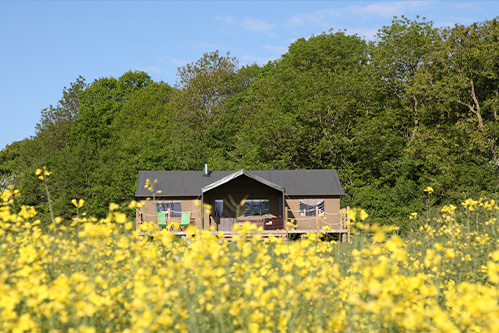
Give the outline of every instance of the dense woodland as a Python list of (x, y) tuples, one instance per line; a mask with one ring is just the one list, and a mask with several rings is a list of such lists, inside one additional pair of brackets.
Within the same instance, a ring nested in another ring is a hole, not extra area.
[[(342, 206), (361, 206), (376, 220), (393, 223), (428, 204), (456, 203), (469, 197), (497, 198), (499, 183), (498, 137), (499, 133), (499, 19), (441, 29), (425, 18), (413, 20), (403, 17), (380, 29), (374, 41), (367, 41), (358, 36), (333, 31), (295, 41), (281, 58), (263, 65), (240, 66), (236, 58), (216, 52), (207, 53), (197, 61), (179, 69), (174, 87), (162, 82), (155, 82), (144, 72), (126, 72), (120, 78), (104, 77), (89, 83), (81, 77), (64, 89), (60, 101), (42, 111), (35, 136), (9, 145), (0, 152), (0, 186), (16, 185), (22, 192), (21, 203), (36, 206), (42, 214), (49, 212), (43, 183), (35, 176), (35, 170), (45, 165), (54, 174), (47, 179), (55, 214), (67, 217), (75, 212), (70, 199), (86, 199), (85, 210), (96, 216), (106, 216), (109, 202), (123, 202), (134, 199), (138, 170), (201, 170), (206, 162), (211, 170), (262, 169), (337, 169), (347, 195), (342, 201)], [(436, 191), (429, 197), (422, 191), (428, 185)]]

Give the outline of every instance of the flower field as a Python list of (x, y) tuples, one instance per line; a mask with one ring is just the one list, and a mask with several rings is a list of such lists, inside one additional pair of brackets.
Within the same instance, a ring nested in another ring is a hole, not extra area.
[[(112, 204), (107, 218), (99, 221), (84, 215), (84, 202), (74, 200), (75, 216), (71, 222), (54, 217), (43, 232), (34, 208), (16, 205), (17, 190), (11, 189), (2, 193), (0, 211), (0, 330), (8, 332), (43, 331), (104, 332), (124, 331), (257, 332), (400, 332), (424, 331), (451, 332), (499, 332), (499, 269), (498, 226), (499, 208), (493, 200), (467, 200), (458, 207), (450, 205), (433, 212), (427, 211), (407, 217), (405, 232), (399, 235), (396, 228), (374, 224), (362, 210), (352, 210), (353, 236), (351, 244), (321, 240), (314, 233), (298, 241), (285, 242), (279, 239), (262, 240), (257, 229), (247, 223), (238, 228), (238, 236), (230, 244), (206, 231), (190, 229), (186, 238), (181, 239), (166, 231), (156, 232), (153, 240), (139, 237), (134, 222), (127, 221), (125, 211), (136, 206), (133, 201), (128, 208)], [(146, 231), (154, 228), (153, 224), (145, 224)]]

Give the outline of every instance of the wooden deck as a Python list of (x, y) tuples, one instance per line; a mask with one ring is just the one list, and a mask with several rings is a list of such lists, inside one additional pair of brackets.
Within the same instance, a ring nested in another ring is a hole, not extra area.
[[(305, 235), (309, 233), (313, 234), (328, 235), (330, 239), (337, 240), (341, 240), (345, 242), (349, 242), (350, 234), (350, 230), (348, 229), (318, 230), (311, 229), (309, 230), (265, 230), (260, 232), (256, 231), (250, 233), (246, 236), (249, 237), (260, 235), (265, 239), (270, 237), (270, 235), (285, 240), (293, 240), (298, 239)], [(234, 231), (209, 231), (212, 235), (217, 236), (222, 232), (224, 239), (228, 241), (232, 240), (235, 236), (240, 234)], [(185, 231), (170, 231), (176, 236), (181, 237), (185, 237), (188, 233)], [(145, 235), (145, 233), (141, 233), (141, 235)]]
[[(332, 223), (326, 223), (325, 218), (321, 217), (316, 206), (316, 218), (315, 228), (305, 229), (296, 229), (286, 230), (282, 227), (289, 222), (287, 209), (284, 218), (266, 218), (254, 219), (250, 222), (264, 229), (263, 231), (253, 231), (247, 237), (259, 235), (264, 239), (273, 236), (285, 240), (295, 240), (300, 238), (307, 234), (320, 234), (324, 239), (341, 241), (346, 242), (350, 242), (351, 237), (350, 230), (350, 218), (348, 213), (349, 207), (343, 209), (338, 213), (328, 213), (331, 215), (340, 214), (340, 219), (339, 223), (335, 223), (333, 229), (327, 230), (321, 229), (326, 225), (332, 227)], [(209, 231), (213, 236), (218, 236), (221, 231), (225, 240), (229, 241), (240, 233), (232, 230), (235, 223), (242, 224), (234, 218), (220, 219), (219, 227), (223, 230)], [(142, 214), (137, 208), (136, 228), (138, 229), (141, 223), (143, 223)], [(187, 231), (171, 231), (175, 236), (182, 237), (187, 236)], [(168, 209), (167, 219), (169, 225), (169, 211)], [(146, 236), (146, 233), (141, 232), (140, 236)], [(149, 237), (155, 237), (150, 232)], [(269, 225), (268, 221), (272, 221)]]

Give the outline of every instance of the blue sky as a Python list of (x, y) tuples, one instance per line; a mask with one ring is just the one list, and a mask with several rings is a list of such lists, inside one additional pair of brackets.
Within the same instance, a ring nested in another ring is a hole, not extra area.
[(499, 1), (115, 1), (0, 1), (0, 149), (13, 142), (35, 135), (35, 125), (39, 122), (42, 109), (55, 104), (61, 98), (63, 89), (81, 75), (89, 83), (101, 77), (118, 77), (128, 70), (144, 70), (155, 80), (175, 84), (178, 67), (197, 60), (205, 53), (218, 50), (223, 54), (229, 51), (243, 65), (257, 63), (261, 65), (280, 57), (294, 40), (319, 34), (325, 31), (347, 29), (348, 33), (357, 33), (367, 39), (372, 39), (377, 30), (391, 23), (392, 17), (404, 15), (412, 19), (418, 15), (433, 21), (437, 27), (479, 22), (499, 16)]

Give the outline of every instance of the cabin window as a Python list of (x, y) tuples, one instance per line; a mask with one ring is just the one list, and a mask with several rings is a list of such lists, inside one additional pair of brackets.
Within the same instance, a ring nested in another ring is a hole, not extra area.
[(244, 215), (245, 217), (250, 216), (260, 216), (269, 215), (269, 200), (267, 199), (246, 199), (244, 205)]
[(324, 213), (324, 199), (301, 199), (299, 204), (300, 208), (300, 215), (303, 216), (316, 216), (316, 208), (318, 208), (319, 212), (320, 215)]
[(219, 200), (215, 200), (214, 208), (215, 214), (215, 216), (220, 217), (224, 216), (223, 215), (224, 207), (224, 201), (221, 199), (217, 199)]
[(162, 201), (164, 202), (160, 202), (156, 203), (156, 206), (157, 212), (167, 212), (169, 208), (170, 210), (170, 216), (173, 217), (179, 217), (181, 216), (182, 208), (181, 201)]

